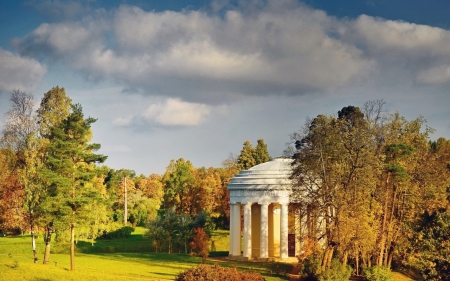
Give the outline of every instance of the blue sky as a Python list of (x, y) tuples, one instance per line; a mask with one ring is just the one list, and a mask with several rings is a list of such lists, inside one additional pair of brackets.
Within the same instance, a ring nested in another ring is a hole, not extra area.
[[(291, 133), (302, 128), (306, 118), (324, 114), (332, 115), (346, 105), (362, 106), (365, 101), (383, 99), (389, 112), (398, 112), (410, 120), (422, 116), (426, 118), (429, 126), (436, 129), (433, 139), (440, 137), (450, 138), (450, 89), (450, 2), (439, 0), (368, 0), (330, 1), (308, 0), (195, 1), (93, 0), (26, 0), (0, 2), (0, 112), (5, 113), (9, 106), (9, 94), (14, 88), (34, 93), (37, 100), (54, 86), (64, 87), (73, 101), (81, 104), (86, 115), (99, 118), (93, 127), (95, 141), (102, 145), (101, 153), (109, 156), (106, 165), (116, 169), (125, 168), (134, 170), (139, 174), (163, 173), (171, 159), (186, 158), (196, 166), (217, 167), (232, 153), (239, 154), (245, 139), (255, 144), (257, 139), (264, 138), (272, 156), (281, 156)], [(2, 113), (0, 125), (4, 125), (5, 117)]]

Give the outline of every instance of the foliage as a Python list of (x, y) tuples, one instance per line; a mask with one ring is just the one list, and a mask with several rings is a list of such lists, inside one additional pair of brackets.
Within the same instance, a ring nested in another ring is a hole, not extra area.
[(223, 267), (216, 265), (200, 265), (196, 267), (185, 271), (179, 274), (175, 280), (178, 281), (195, 281), (199, 280), (210, 281), (218, 280), (227, 281), (255, 281), (259, 280), (263, 281), (264, 279), (261, 275), (257, 273), (247, 272), (240, 272), (235, 268), (231, 268)]
[(43, 137), (47, 137), (50, 132), (50, 127), (59, 125), (70, 113), (70, 107), (72, 103), (71, 98), (66, 95), (64, 88), (60, 88), (57, 86), (52, 88), (52, 89), (45, 93), (41, 101), (39, 109), (37, 110), (38, 118), (38, 122), (40, 129), (40, 133)]
[(374, 267), (364, 268), (363, 273), (365, 277), (366, 277), (368, 281), (394, 281), (393, 276), (389, 268), (388, 268), (384, 266), (372, 266)]
[(45, 203), (45, 210), (54, 223), (51, 223), (58, 229), (64, 229), (65, 225), (70, 227), (71, 235), (71, 270), (75, 270), (73, 262), (74, 258), (75, 228), (76, 224), (90, 224), (88, 213), (84, 212), (85, 206), (94, 203), (100, 199), (99, 191), (93, 188), (93, 180), (96, 174), (94, 163), (102, 163), (108, 157), (92, 153), (100, 148), (100, 145), (89, 143), (91, 136), (91, 124), (97, 120), (91, 117), (84, 119), (81, 105), (77, 104), (71, 106), (71, 113), (59, 125), (50, 127), (48, 152), (47, 156), (45, 169), (42, 169), (42, 173), (46, 180), (51, 183), (48, 189), (47, 197)]
[(295, 186), (294, 196), (299, 203), (299, 210), (307, 219), (308, 232), (301, 235), (310, 239), (321, 239), (321, 272), (331, 267), (332, 257), (338, 256), (343, 264), (352, 264), (358, 273), (360, 264), (369, 268), (372, 264), (390, 266), (395, 258), (407, 259), (409, 255), (418, 249), (411, 250), (408, 238), (414, 234), (413, 228), (406, 226), (417, 221), (418, 210), (433, 210), (447, 206), (445, 190), (449, 181), (450, 146), (447, 140), (441, 138), (436, 142), (429, 142), (430, 129), (422, 117), (409, 121), (397, 113), (391, 114), (383, 110), (383, 100), (365, 103), (362, 109), (352, 106), (343, 107), (336, 116), (319, 115), (315, 118), (307, 120), (303, 129), (292, 135), (292, 145), (285, 151), (294, 157), (292, 179)]
[(267, 145), (264, 141), (263, 139), (258, 139), (254, 154), (255, 164), (256, 165), (264, 163), (270, 160), (271, 157), (270, 156), (268, 152)]
[(243, 147), (240, 154), (237, 159), (237, 166), (239, 170), (247, 170), (256, 165), (256, 162), (254, 157), (255, 153), (255, 150), (251, 143), (247, 140), (243, 143)]
[(268, 152), (267, 147), (263, 139), (258, 139), (256, 148), (253, 147), (251, 143), (247, 140), (244, 142), (243, 147), (239, 156), (238, 156), (236, 161), (238, 170), (247, 170), (254, 166), (259, 164), (264, 163), (270, 160), (270, 156)]
[(343, 265), (339, 260), (335, 259), (333, 259), (331, 263), (331, 266), (324, 271), (319, 274), (318, 279), (320, 281), (337, 281), (348, 280), (350, 277), (352, 272), (352, 268), (348, 265)]
[(411, 248), (415, 251), (409, 258), (409, 263), (420, 270), (424, 279), (429, 280), (437, 281), (450, 279), (450, 263), (448, 259), (450, 255), (450, 215), (444, 208), (430, 213), (426, 211), (422, 214), (417, 222), (413, 226), (414, 234), (411, 238)]
[(191, 250), (191, 254), (193, 254), (202, 257), (202, 259), (203, 263), (204, 263), (209, 254), (209, 246), (210, 238), (203, 228), (199, 227), (200, 228), (194, 228), (194, 231), (193, 229), (194, 234), (192, 238), (193, 240), (190, 244)]
[(315, 255), (311, 255), (302, 262), (301, 267), (302, 268), (300, 273), (302, 277), (306, 280), (311, 281), (318, 281), (317, 277), (319, 276), (321, 268), (321, 258), (316, 253)]
[(121, 228), (114, 231), (104, 233), (100, 238), (105, 239), (119, 239), (130, 238), (132, 233), (133, 231), (134, 233), (134, 228), (129, 226), (125, 226)]

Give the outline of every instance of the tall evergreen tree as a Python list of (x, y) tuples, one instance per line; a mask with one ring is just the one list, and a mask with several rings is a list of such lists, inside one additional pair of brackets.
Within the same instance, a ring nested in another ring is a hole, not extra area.
[[(107, 157), (102, 155), (92, 153), (100, 148), (100, 144), (93, 144), (89, 143), (91, 136), (91, 124), (97, 120), (91, 117), (84, 119), (81, 105), (76, 104), (71, 106), (71, 113), (59, 125), (50, 127), (49, 134), (49, 138), (50, 142), (46, 161), (47, 167), (43, 173), (51, 184), (49, 188), (45, 209), (54, 219), (54, 227), (62, 229), (64, 224), (69, 224), (70, 228), (70, 239), (71, 243), (70, 250), (71, 270), (75, 270), (74, 257), (74, 241), (75, 225), (83, 221), (83, 210), (86, 205), (90, 203), (98, 197), (98, 191), (92, 188), (90, 181), (95, 177), (95, 169), (91, 164), (104, 162)], [(49, 260), (47, 255), (44, 259)]]
[(256, 166), (257, 165), (264, 163), (270, 160), (271, 157), (270, 156), (268, 152), (267, 145), (264, 141), (263, 139), (258, 139), (257, 142), (257, 147), (256, 145), (254, 156)]
[(246, 170), (256, 165), (256, 162), (254, 157), (255, 153), (255, 150), (251, 143), (247, 140), (243, 143), (243, 147), (239, 156), (238, 157), (237, 162), (238, 170)]

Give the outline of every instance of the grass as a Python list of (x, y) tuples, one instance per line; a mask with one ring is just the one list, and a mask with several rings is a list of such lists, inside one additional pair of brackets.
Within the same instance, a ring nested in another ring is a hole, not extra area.
[(414, 281), (414, 279), (412, 279), (398, 272), (392, 272), (393, 276), (395, 281)]
[[(180, 272), (193, 267), (201, 263), (201, 258), (179, 253), (174, 254), (156, 253), (154, 248), (147, 239), (143, 238), (144, 228), (137, 228), (129, 239), (97, 240), (93, 245), (88, 241), (79, 241), (76, 246), (75, 264), (76, 272), (70, 272), (70, 259), (68, 254), (69, 244), (53, 242), (50, 264), (44, 265), (42, 263), (44, 246), (42, 237), (37, 237), (37, 244), (38, 256), (40, 260), (38, 264), (34, 264), (32, 259), (31, 240), (30, 236), (0, 237), (0, 280), (31, 280), (36, 281), (71, 280), (173, 280)], [(240, 270), (259, 272), (269, 281), (289, 280), (284, 276), (272, 276), (268, 273), (276, 265), (271, 263), (237, 262), (210, 259), (206, 262), (211, 264), (218, 263), (222, 266), (236, 267)], [(228, 251), (228, 231), (219, 230), (213, 232), (212, 238), (216, 251), (211, 253), (211, 257), (227, 255)], [(415, 281), (397, 272), (393, 272), (395, 281)]]
[[(30, 236), (6, 237), (0, 237), (0, 280), (35, 280), (39, 281), (64, 280), (173, 280), (180, 272), (197, 265), (201, 263), (201, 258), (184, 254), (154, 253), (154, 249), (147, 240), (142, 237), (143, 229), (137, 228), (131, 238), (114, 240), (97, 240), (93, 246), (87, 241), (78, 241), (76, 249), (75, 262), (76, 272), (70, 272), (70, 259), (68, 254), (68, 244), (52, 244), (52, 252), (49, 264), (45, 265), (40, 263), (34, 264), (32, 260), (31, 241)], [(222, 266), (231, 266), (246, 271), (255, 271), (261, 273), (269, 281), (288, 280), (283, 276), (269, 276), (271, 264), (222, 261), (207, 260), (209, 264), (218, 263)], [(217, 254), (225, 253), (228, 249), (228, 231), (217, 231), (212, 234)], [(38, 255), (42, 263), (44, 246), (42, 237), (37, 239)]]

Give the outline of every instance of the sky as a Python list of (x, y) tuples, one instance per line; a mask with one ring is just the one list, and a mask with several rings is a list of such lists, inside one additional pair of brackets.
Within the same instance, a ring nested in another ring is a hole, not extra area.
[(219, 167), (230, 154), (238, 155), (247, 139), (255, 146), (258, 139), (264, 140), (272, 157), (281, 156), (292, 133), (301, 129), (307, 118), (313, 118), (320, 114), (334, 115), (346, 105), (361, 106), (366, 102), (383, 99), (389, 112), (396, 112), (410, 120), (423, 116), (435, 131), (431, 138), (450, 137), (450, 2), (442, 0), (245, 0), (168, 0), (164, 1), (126, 0), (34, 0), (12, 1), (0, 0), (0, 127), (5, 124), (11, 90), (17, 89), (34, 94), (38, 103), (45, 92), (56, 86), (64, 87), (68, 96), (82, 105), (84, 114), (99, 119), (92, 125), (94, 142), (102, 144), (99, 153), (109, 156), (104, 165), (116, 169), (132, 169), (139, 175), (162, 174), (172, 159), (189, 159), (195, 167)]

